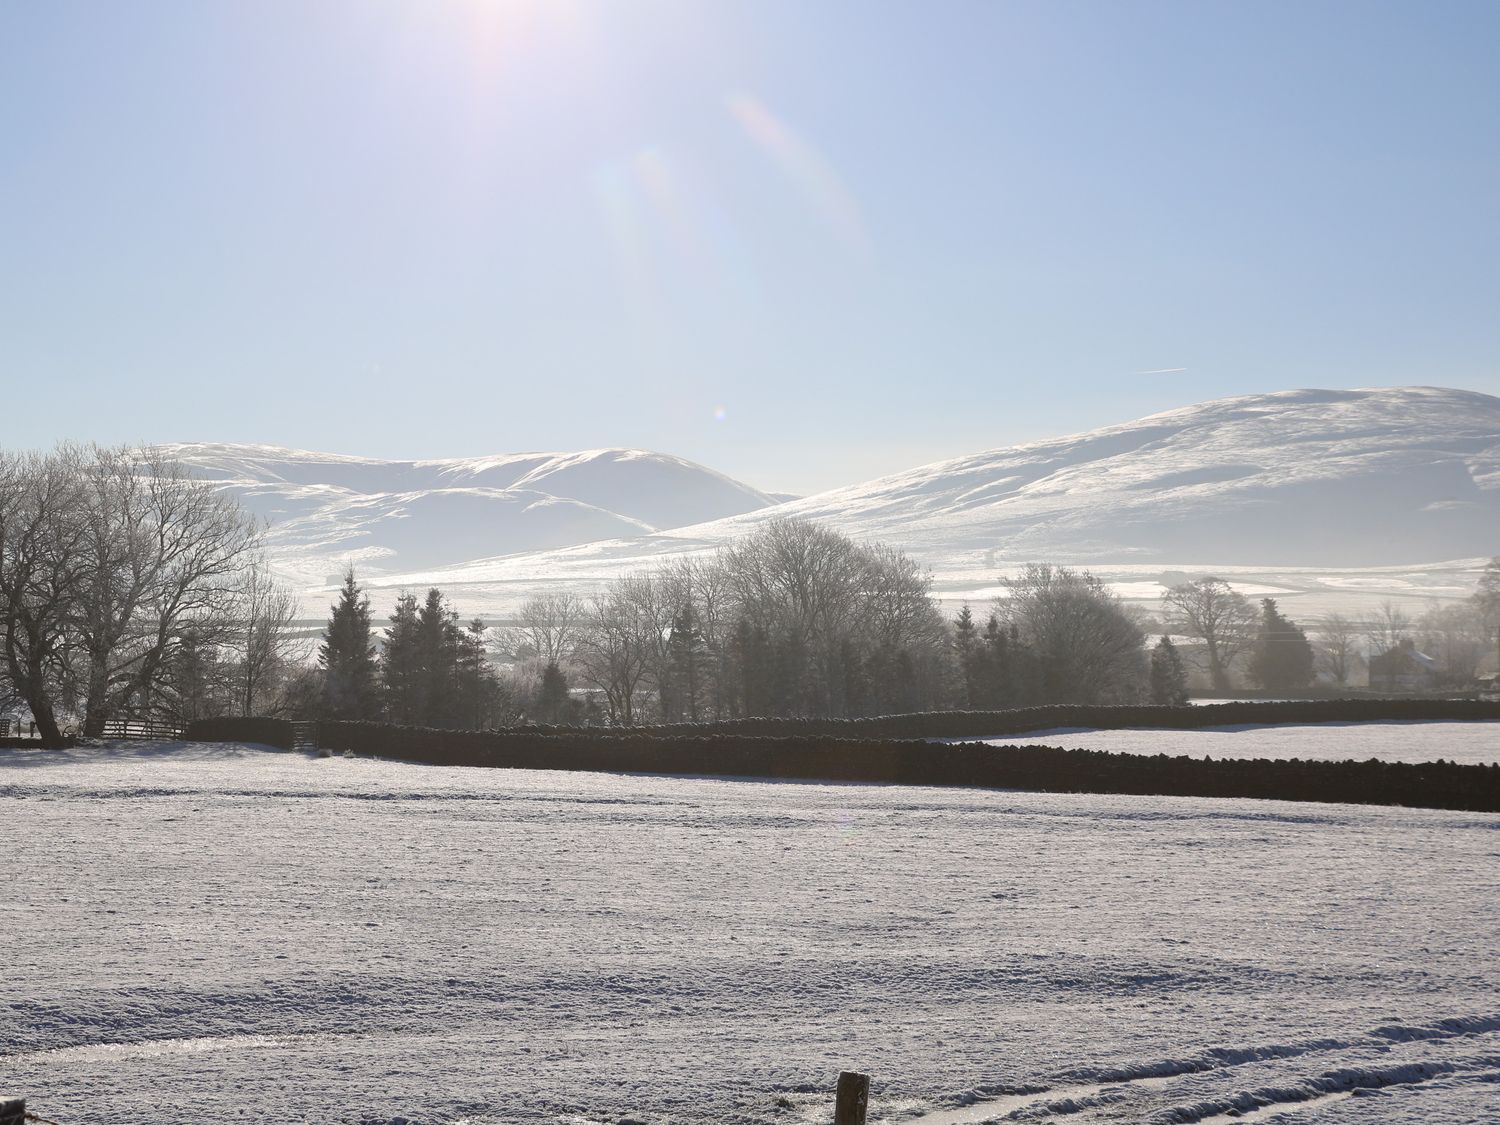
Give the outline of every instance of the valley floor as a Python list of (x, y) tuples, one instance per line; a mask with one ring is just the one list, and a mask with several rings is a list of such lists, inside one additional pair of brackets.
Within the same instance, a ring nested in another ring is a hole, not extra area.
[(1499, 815), (1273, 802), (1093, 796), (444, 768), (272, 752), (243, 746), (143, 746), (0, 753), (0, 1083), (57, 1122), (423, 1121), (826, 1123), (841, 1067), (873, 1074), (872, 1121), (987, 1121), (1007, 1116), (1083, 1122), (1482, 1122), (1500, 1105)]

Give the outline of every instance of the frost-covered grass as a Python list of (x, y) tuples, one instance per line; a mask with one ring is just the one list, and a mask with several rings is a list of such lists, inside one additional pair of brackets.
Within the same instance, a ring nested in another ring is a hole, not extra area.
[(1441, 759), (1464, 764), (1500, 763), (1500, 721), (1397, 721), (1381, 722), (1222, 726), (1192, 730), (1057, 728), (986, 740), (997, 745), (1037, 744), (1123, 753), (1247, 759), (1366, 760), (1429, 762)]
[[(0, 753), (0, 1077), (45, 1116), (68, 1122), (295, 1121), (377, 1121), (776, 1122), (826, 1122), (837, 1070), (857, 1066), (874, 1074), (873, 1120), (980, 1121), (1006, 1113), (1081, 1121), (1488, 1121), (1500, 1090), (1500, 925), (1493, 896), (1500, 868), (1500, 816), (1370, 807), (452, 769), (218, 747), (143, 747)], [(1283, 1117), (1225, 1117), (1281, 1106)]]

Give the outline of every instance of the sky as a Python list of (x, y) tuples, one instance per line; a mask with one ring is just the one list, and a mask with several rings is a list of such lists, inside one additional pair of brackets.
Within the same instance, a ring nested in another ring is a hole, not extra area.
[(1438, 384), (1500, 394), (1500, 4), (1481, 2), (1094, 2), (755, 0), (284, 0), (105, 3), (0, 1), (0, 354), (7, 447), (44, 447), (56, 442), (246, 441), (391, 458), (628, 446), (679, 454), (768, 490), (807, 493), (950, 456), (1083, 430), (1207, 399), (1296, 388)]

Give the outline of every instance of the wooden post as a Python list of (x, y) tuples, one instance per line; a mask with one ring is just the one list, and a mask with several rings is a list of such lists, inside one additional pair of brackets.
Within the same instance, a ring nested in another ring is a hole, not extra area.
[(26, 1114), (26, 1104), (24, 1098), (14, 1098), (0, 1095), (0, 1125), (24, 1125)]
[(837, 1089), (834, 1125), (866, 1125), (866, 1120), (869, 1084), (869, 1076), (861, 1073), (844, 1071), (839, 1075)]

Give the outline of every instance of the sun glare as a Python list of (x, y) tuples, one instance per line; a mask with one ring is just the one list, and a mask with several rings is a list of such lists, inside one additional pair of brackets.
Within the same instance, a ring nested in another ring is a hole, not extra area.
[(828, 159), (809, 142), (798, 135), (760, 100), (749, 93), (739, 92), (726, 97), (727, 109), (749, 138), (766, 153), (835, 232), (851, 246), (861, 251), (869, 250), (869, 239), (858, 204)]

